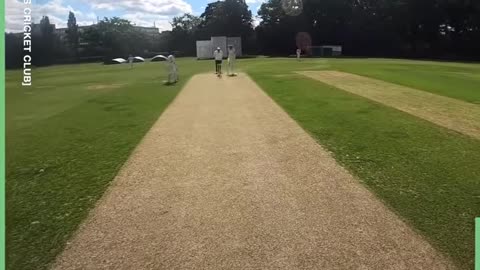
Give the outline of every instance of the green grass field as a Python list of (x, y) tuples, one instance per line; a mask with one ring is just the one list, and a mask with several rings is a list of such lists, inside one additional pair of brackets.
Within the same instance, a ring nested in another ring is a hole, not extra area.
[[(347, 168), (391, 208), (422, 234), (436, 247), (450, 257), (462, 269), (473, 269), (474, 216), (480, 216), (480, 141), (435, 125), (407, 114), (296, 74), (295, 71), (329, 69), (353, 73), (403, 85), (477, 104), (480, 104), (480, 65), (469, 64), (379, 59), (341, 59), (296, 61), (289, 59), (250, 59), (239, 61), (239, 68), (246, 72), (308, 132), (331, 152), (339, 162)], [(195, 61), (191, 59), (179, 59), (181, 83), (175, 86), (164, 86), (165, 68), (161, 63), (139, 64), (132, 71), (126, 66), (107, 66), (92, 64), (43, 68), (34, 71), (34, 87), (20, 88), (21, 71), (6, 72), (7, 109), (7, 269), (46, 269), (105, 190), (131, 152), (190, 76), (200, 72), (212, 72), (213, 64), (209, 61)]]

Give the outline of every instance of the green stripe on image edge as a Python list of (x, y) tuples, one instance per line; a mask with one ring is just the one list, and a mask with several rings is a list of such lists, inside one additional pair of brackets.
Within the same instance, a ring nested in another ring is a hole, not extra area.
[(475, 220), (475, 270), (480, 270), (480, 217), (477, 217)]
[(5, 179), (5, 111), (5, 0), (0, 0), (0, 31), (2, 32), (0, 36), (0, 133), (2, 137), (0, 141), (0, 156), (1, 154), (0, 163), (0, 212), (0, 270), (4, 270), (6, 265), (5, 256), (6, 252), (5, 245)]

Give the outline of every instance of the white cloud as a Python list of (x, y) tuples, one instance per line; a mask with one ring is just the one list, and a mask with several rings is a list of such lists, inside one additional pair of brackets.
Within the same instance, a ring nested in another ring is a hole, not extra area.
[[(253, 19), (253, 24), (255, 28), (256, 26), (257, 28), (258, 24), (259, 26), (262, 20), (260, 16), (254, 16)], [(261, 7), (260, 5), (258, 6), (257, 7), (255, 12), (258, 14), (258, 10), (259, 11)]]
[(151, 27), (155, 24), (156, 27), (161, 31), (167, 30), (171, 30), (170, 20), (170, 16), (160, 16), (153, 14), (147, 14), (145, 13), (138, 12), (134, 13), (128, 13), (121, 16), (123, 18), (128, 20), (133, 24), (140, 26), (144, 26)]
[(118, 10), (130, 13), (142, 12), (148, 14), (152, 14), (166, 16), (173, 16), (185, 13), (192, 13), (192, 6), (183, 0), (88, 0), (88, 4), (94, 9)]
[(267, 0), (246, 0), (246, 3), (249, 4), (260, 4), (265, 2)]
[(66, 27), (68, 18), (68, 14), (70, 11), (74, 12), (77, 20), (77, 24), (84, 25), (92, 24), (96, 19), (96, 15), (92, 12), (85, 14), (78, 10), (76, 10), (72, 7), (68, 5), (64, 5), (63, 0), (52, 0), (43, 4), (38, 4), (26, 5), (16, 0), (6, 0), (6, 32), (19, 32), (23, 31), (23, 12), (25, 7), (30, 7), (32, 11), (32, 18), (35, 23), (38, 23), (43, 16), (48, 16), (51, 23), (56, 24), (56, 28)]
[(194, 13), (191, 5), (184, 0), (87, 0), (83, 0), (93, 8), (91, 9), (100, 10), (117, 11), (121, 14), (119, 17), (126, 19), (137, 25), (144, 26), (153, 26), (154, 23), (161, 31), (167, 30), (171, 30), (170, 20), (174, 17), (186, 13)]
[(253, 26), (256, 27), (259, 25), (260, 25), (261, 21), (262, 21), (261, 18), (260, 18), (257, 16), (256, 15), (253, 19)]
[(15, 0), (6, 0), (5, 5), (5, 11), (6, 15), (5, 19), (6, 27), (6, 32), (14, 32), (22, 31), (23, 23), (23, 10), (26, 6), (22, 3), (24, 2), (19, 2)]
[[(117, 11), (119, 17), (130, 20), (131, 22), (141, 26), (153, 26), (154, 22), (161, 31), (171, 29), (170, 20), (175, 16), (185, 13), (193, 13), (191, 5), (183, 0), (82, 0), (90, 5), (92, 11), (87, 13), (76, 10), (71, 6), (64, 3), (64, 0), (51, 0), (43, 4), (32, 4), (31, 7), (33, 13), (32, 15), (34, 22), (38, 23), (42, 16), (48, 16), (51, 23), (55, 23), (57, 28), (66, 27), (68, 18), (69, 11), (74, 11), (78, 25), (89, 25), (94, 23), (97, 18), (96, 12), (107, 11)], [(21, 32), (23, 29), (23, 11), (26, 6), (23, 1), (17, 0), (6, 0), (6, 32)]]

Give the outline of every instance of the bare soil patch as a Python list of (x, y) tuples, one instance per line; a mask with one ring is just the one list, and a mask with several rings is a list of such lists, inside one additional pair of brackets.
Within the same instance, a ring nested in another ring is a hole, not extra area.
[(90, 90), (102, 90), (117, 89), (122, 87), (126, 84), (97, 84), (95, 85), (91, 85), (87, 86), (87, 89)]

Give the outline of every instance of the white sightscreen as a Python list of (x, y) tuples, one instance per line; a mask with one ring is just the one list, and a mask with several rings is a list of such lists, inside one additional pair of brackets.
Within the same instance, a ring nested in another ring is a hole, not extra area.
[(212, 49), (211, 56), (213, 59), (213, 51), (218, 47), (220, 47), (223, 52), (224, 57), (227, 57), (227, 37), (223, 36), (219, 36), (221, 37), (211, 37)]
[(198, 41), (196, 42), (197, 48), (197, 59), (208, 59), (213, 58), (213, 49), (212, 44), (210, 40), (206, 40), (208, 41)]
[(200, 41), (196, 41), (197, 53), (197, 59), (212, 59), (214, 51), (218, 47), (220, 47), (224, 54), (225, 59), (228, 55), (228, 45), (232, 45), (235, 47), (237, 56), (242, 56), (242, 41), (240, 37), (230, 37), (221, 36), (217, 37), (211, 37), (211, 40)]

